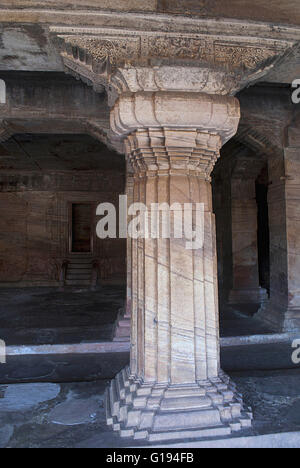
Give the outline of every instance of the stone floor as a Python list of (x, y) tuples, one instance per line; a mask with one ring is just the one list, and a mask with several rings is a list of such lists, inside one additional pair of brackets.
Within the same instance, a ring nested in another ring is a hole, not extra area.
[(233, 306), (221, 306), (220, 313), (220, 333), (222, 337), (229, 337), (253, 335), (264, 335), (273, 333), (272, 329), (268, 327), (255, 317), (255, 315), (259, 308), (259, 304), (240, 304)]
[(124, 305), (125, 288), (118, 286), (106, 286), (95, 291), (75, 288), (66, 288), (65, 292), (60, 292), (55, 288), (39, 288), (5, 289), (0, 290), (1, 301), (0, 306), (0, 326), (1, 334), (0, 338), (6, 342), (7, 346), (14, 345), (27, 345), (77, 343), (99, 341), (108, 341), (112, 340), (113, 326), (118, 314), (118, 310)]
[[(51, 383), (0, 386), (0, 447), (19, 448), (92, 447), (119, 447), (131, 445), (133, 441), (121, 439), (106, 426), (103, 402), (107, 381), (100, 380), (88, 382), (55, 384)], [(299, 369), (279, 371), (234, 373), (230, 375), (244, 395), (246, 403), (252, 406), (254, 414), (253, 430), (238, 435), (254, 435), (300, 431), (300, 367)]]
[[(24, 354), (7, 357), (7, 363), (0, 366), (0, 383), (5, 384), (35, 382), (72, 382), (111, 379), (118, 372), (129, 363), (129, 345), (128, 350), (115, 352), (84, 353), (40, 355)], [(231, 346), (221, 347), (221, 364), (223, 369), (228, 372), (257, 371), (264, 371), (280, 369), (299, 369), (297, 365), (292, 362), (292, 354), (293, 350), (290, 342), (258, 345)]]
[[(106, 427), (103, 403), (104, 392), (109, 380), (129, 362), (129, 348), (115, 352), (93, 353), (89, 352), (66, 354), (23, 354), (7, 357), (7, 363), (0, 366), (0, 447), (118, 447), (131, 445), (131, 441), (121, 439)], [(8, 346), (21, 345), (28, 351), (32, 345), (62, 346), (66, 343), (85, 344), (100, 342), (109, 344), (118, 310), (123, 305), (125, 290), (120, 287), (107, 287), (94, 292), (74, 289), (61, 293), (47, 288), (19, 290), (1, 290), (0, 321), (1, 339), (6, 339)], [(228, 346), (221, 349), (222, 366), (232, 377), (245, 397), (245, 402), (253, 408), (255, 420), (253, 430), (244, 435), (254, 435), (300, 431), (300, 397), (298, 389), (300, 384), (300, 366), (292, 363), (291, 355), (293, 350), (290, 342), (258, 345)], [(227, 308), (221, 311), (221, 336), (229, 336), (271, 333), (252, 317), (254, 308), (238, 309)]]
[[(77, 289), (69, 289), (62, 293), (50, 288), (8, 289), (0, 289), (0, 339), (4, 340), (8, 346), (13, 348), (13, 354), (7, 356), (7, 365), (0, 365), (0, 384), (7, 384), (35, 382), (71, 382), (110, 379), (129, 362), (129, 345), (117, 344), (114, 350), (105, 349), (100, 352), (91, 351), (89, 346), (103, 342), (109, 344), (112, 338), (114, 324), (119, 309), (124, 303), (125, 290), (121, 287), (107, 286), (94, 292)], [(296, 367), (291, 361), (291, 342), (265, 345), (227, 346), (221, 349), (222, 368), (227, 371), (286, 369)], [(221, 333), (222, 337), (271, 333), (252, 316), (256, 307), (241, 307), (237, 310), (228, 307), (221, 310)], [(81, 346), (79, 351), (72, 348), (77, 344)], [(61, 351), (60, 347), (66, 344), (68, 349)], [(41, 352), (42, 345), (48, 345)]]
[[(118, 311), (124, 304), (125, 298), (125, 288), (120, 286), (106, 286), (94, 291), (75, 288), (67, 288), (63, 293), (54, 288), (46, 288), (0, 289), (1, 300), (0, 307), (0, 326), (1, 334), (0, 338), (6, 342), (7, 346), (16, 345), (26, 345), (80, 343), (99, 341), (108, 341), (112, 340), (113, 325), (117, 317)], [(220, 315), (221, 337), (272, 333), (251, 315), (257, 310), (257, 306), (251, 307), (240, 306), (234, 309), (229, 307), (222, 308)]]

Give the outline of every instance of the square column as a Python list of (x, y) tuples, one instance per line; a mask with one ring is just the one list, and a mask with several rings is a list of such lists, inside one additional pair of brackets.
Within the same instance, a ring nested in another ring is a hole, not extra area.
[(269, 173), (270, 179), (268, 203), (269, 207), (270, 251), (270, 300), (262, 306), (257, 316), (279, 332), (293, 332), (300, 331), (300, 287), (299, 274), (300, 242), (299, 238), (300, 226), (300, 214), (299, 210), (300, 202), (300, 167), (299, 158), (300, 144), (298, 135), (300, 130), (291, 128), (288, 131), (290, 146), (285, 148), (282, 152), (269, 159)]
[[(115, 324), (114, 336), (113, 341), (120, 342), (130, 342), (131, 319), (132, 285), (132, 240), (129, 236), (127, 239), (127, 254), (126, 258), (127, 268), (127, 277), (126, 298), (126, 302), (124, 308), (120, 309), (119, 315), (117, 320)], [(130, 164), (127, 161), (126, 174), (126, 186), (125, 191), (127, 198), (127, 208), (129, 208), (133, 202), (133, 189), (134, 183), (133, 176), (133, 172)]]
[[(258, 242), (257, 231), (258, 227), (257, 218), (257, 209), (255, 183), (255, 177), (248, 177), (246, 173), (244, 177), (233, 176), (231, 183), (232, 229), (233, 279), (233, 288), (229, 294), (229, 304), (247, 304), (251, 303), (260, 304), (268, 300), (267, 291), (260, 287), (259, 280), (258, 249)], [(251, 159), (248, 164), (254, 164)]]
[[(242, 399), (229, 379), (220, 368), (219, 326), (215, 222), (212, 206), (210, 175), (218, 156), (221, 144), (235, 132), (239, 118), (239, 108), (236, 99), (198, 94), (186, 97), (173, 93), (156, 96), (151, 95), (130, 97), (126, 104), (120, 101), (112, 114), (114, 129), (127, 128), (125, 140), (126, 150), (134, 171), (134, 201), (140, 205), (145, 225), (151, 226), (146, 235), (132, 239), (132, 296), (131, 309), (132, 319), (130, 368), (124, 369), (112, 382), (106, 395), (107, 423), (122, 436), (152, 441), (229, 435), (232, 431), (251, 426), (251, 413), (243, 408)], [(182, 213), (186, 214), (187, 203), (194, 229), (201, 233), (200, 243), (192, 249), (187, 247), (191, 239), (185, 229), (180, 237), (174, 227)], [(163, 213), (171, 209), (171, 236), (153, 234), (153, 205), (159, 204)], [(147, 112), (151, 112), (147, 128), (139, 128)]]

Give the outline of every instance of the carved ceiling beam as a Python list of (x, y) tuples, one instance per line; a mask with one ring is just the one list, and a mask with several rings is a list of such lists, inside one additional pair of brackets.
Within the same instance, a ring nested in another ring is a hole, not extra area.
[(259, 130), (254, 126), (249, 125), (245, 124), (240, 124), (237, 134), (235, 135), (235, 139), (262, 157), (269, 156), (267, 157), (272, 157), (282, 152), (282, 148), (274, 144), (265, 131), (261, 128)]
[(170, 91), (203, 92), (209, 94), (234, 94), (250, 82), (259, 79), (280, 61), (297, 42), (288, 35), (286, 39), (279, 33), (271, 36), (263, 30), (261, 25), (256, 32), (257, 36), (245, 36), (244, 27), (240, 26), (239, 34), (236, 23), (231, 29), (235, 32), (230, 35), (230, 24), (226, 34), (214, 34), (212, 30), (218, 31), (218, 21), (211, 20), (203, 32), (199, 29), (198, 33), (176, 33), (161, 31), (108, 30), (104, 28), (86, 28), (50, 27), (51, 36), (60, 53), (67, 72), (93, 86), (96, 91), (102, 91), (104, 87), (108, 95), (109, 105), (113, 106), (119, 95), (125, 92), (152, 91)]

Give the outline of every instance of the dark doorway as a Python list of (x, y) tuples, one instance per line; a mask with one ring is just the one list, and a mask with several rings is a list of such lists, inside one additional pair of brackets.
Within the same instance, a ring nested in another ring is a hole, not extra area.
[(72, 203), (72, 230), (71, 253), (92, 253), (92, 204), (88, 203)]

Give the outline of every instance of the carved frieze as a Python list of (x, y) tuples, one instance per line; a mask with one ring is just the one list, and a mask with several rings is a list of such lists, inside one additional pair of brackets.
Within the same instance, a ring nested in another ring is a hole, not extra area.
[(121, 37), (115, 38), (107, 37), (103, 39), (95, 37), (75, 36), (65, 36), (64, 40), (66, 44), (66, 49), (69, 55), (71, 52), (74, 58), (78, 58), (82, 61), (88, 57), (92, 58), (101, 69), (101, 64), (110, 64), (111, 66), (120, 65), (133, 59), (137, 59), (140, 55), (140, 38), (130, 38), (130, 41), (125, 37)]
[(161, 65), (158, 59), (167, 59), (161, 63), (174, 65), (182, 60), (194, 61), (193, 66), (210, 65), (222, 66), (227, 69), (254, 69), (266, 61), (283, 53), (290, 44), (286, 41), (267, 40), (263, 41), (234, 37), (225, 38), (220, 40), (220, 36), (209, 36), (204, 34), (192, 35), (178, 35), (164, 33), (153, 35), (133, 34), (129, 31), (127, 35), (107, 35), (101, 32), (97, 35), (81, 30), (78, 34), (75, 30), (73, 34), (58, 34), (59, 39), (58, 43), (63, 54), (92, 66), (101, 70), (122, 66)]
[(114, 30), (79, 28), (51, 28), (52, 37), (59, 49), (67, 71), (93, 85), (96, 91), (106, 89), (109, 99), (109, 103), (112, 107), (118, 96), (125, 91), (159, 91), (170, 90), (194, 92), (205, 92), (211, 94), (235, 94), (248, 80), (253, 80), (274, 65), (294, 43), (290, 40), (250, 37), (244, 35), (238, 36), (235, 29), (234, 35), (216, 34), (204, 32), (185, 34), (184, 33)]
[(263, 48), (253, 45), (244, 46), (237, 44), (230, 45), (217, 41), (214, 45), (214, 56), (216, 64), (222, 64), (228, 68), (253, 70), (270, 59), (274, 59), (276, 55), (280, 55), (280, 48), (263, 47)]

